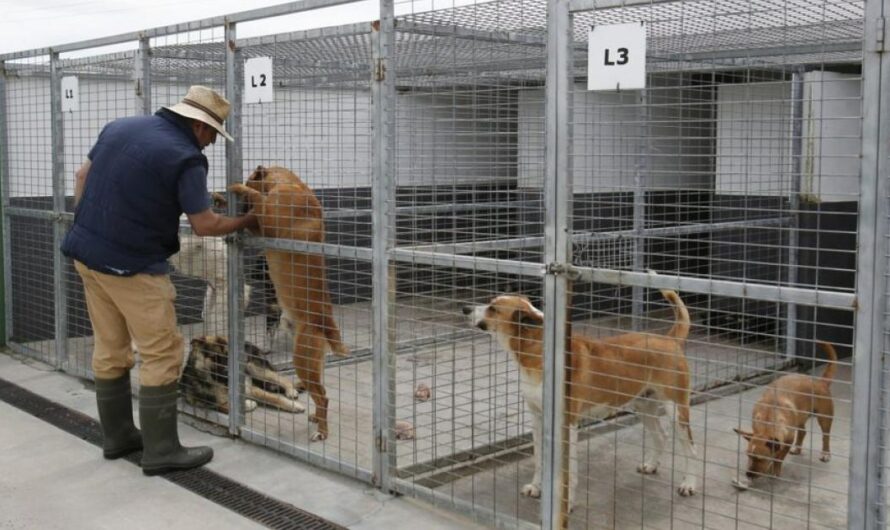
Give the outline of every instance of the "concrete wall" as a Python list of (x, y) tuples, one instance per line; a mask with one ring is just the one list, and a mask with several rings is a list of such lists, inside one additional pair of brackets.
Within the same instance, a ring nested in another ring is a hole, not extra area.
[[(716, 191), (723, 194), (768, 196), (787, 195), (793, 191), (791, 121), (792, 115), (791, 84), (787, 82), (723, 84), (717, 90), (717, 114)], [(861, 149), (861, 83), (858, 76), (829, 72), (809, 72), (804, 75), (803, 129), (800, 191), (808, 202), (842, 202), (858, 199), (859, 181), (859, 156)]]
[[(573, 140), (571, 157), (575, 193), (595, 193), (633, 190), (636, 172), (642, 173), (644, 187), (650, 189), (701, 189), (709, 186), (710, 172), (708, 156), (711, 140), (702, 131), (708, 129), (710, 93), (681, 85), (684, 79), (679, 76), (659, 76), (652, 79), (646, 94), (646, 106), (642, 104), (639, 91), (621, 92), (588, 92), (584, 84), (576, 83), (573, 92), (571, 116)], [(538, 188), (542, 186), (544, 169), (544, 89), (519, 91), (519, 172), (520, 187)]]

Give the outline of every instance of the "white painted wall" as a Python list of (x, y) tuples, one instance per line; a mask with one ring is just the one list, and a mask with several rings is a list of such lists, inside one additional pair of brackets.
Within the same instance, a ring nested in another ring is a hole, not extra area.
[(8, 77), (6, 82), (8, 142), (7, 150), (9, 172), (14, 177), (10, 180), (8, 192), (10, 197), (47, 197), (52, 195), (52, 150), (50, 104), (50, 88), (49, 77)]
[[(709, 185), (709, 171), (704, 170), (709, 143), (701, 131), (707, 127), (703, 93), (675, 86), (677, 81), (667, 77), (660, 77), (651, 82), (647, 95), (648, 114), (643, 114), (639, 92), (588, 92), (584, 84), (577, 83), (573, 91), (572, 129), (573, 143), (571, 158), (575, 193), (626, 191), (634, 189), (634, 176), (640, 171), (645, 189), (703, 188)], [(519, 99), (519, 181), (521, 187), (538, 188), (543, 184), (544, 160), (544, 89), (521, 91)]]
[(444, 92), (437, 94), (402, 94), (397, 97), (397, 182), (399, 186), (445, 185), (471, 183), (481, 183), (512, 179), (516, 172), (515, 149), (515, 118), (514, 103), (505, 92), (491, 94), (481, 90), (477, 92)]
[(278, 88), (275, 93), (275, 101), (271, 103), (244, 105), (242, 127), (244, 174), (248, 175), (257, 165), (282, 165), (294, 171), (310, 186), (317, 189), (362, 186), (369, 186), (371, 169), (370, 108), (370, 92), (362, 90), (288, 90)]
[[(667, 80), (649, 91), (651, 121), (646, 129), (641, 127), (636, 93), (592, 93), (577, 85), (574, 94), (574, 175), (576, 192), (600, 192), (632, 189), (638, 162), (644, 162), (644, 184), (647, 189), (706, 188), (713, 185), (719, 194), (783, 195), (791, 192), (790, 83), (725, 84), (717, 88), (715, 139), (705, 138), (704, 114), (693, 91), (669, 86)], [(441, 185), (508, 180), (517, 174), (520, 187), (541, 188), (544, 179), (544, 94), (542, 89), (520, 90), (515, 111), (504, 94), (400, 94), (397, 98), (397, 178), (399, 185)], [(245, 107), (243, 124), (245, 177), (257, 164), (278, 164), (293, 168), (314, 188), (370, 186), (370, 93), (362, 90), (278, 90), (273, 105)], [(830, 72), (812, 72), (805, 75), (804, 146), (802, 193), (816, 201), (855, 200), (858, 192), (861, 106), (859, 78)], [(50, 196), (52, 192), (49, 80), (44, 76), (24, 76), (7, 80), (11, 197)], [(105, 122), (138, 112), (132, 81), (101, 81), (82, 78), (80, 110), (64, 115), (66, 192), (73, 193), (73, 176)], [(223, 140), (206, 150), (211, 164), (210, 189), (225, 188), (225, 148)], [(155, 107), (175, 103), (186, 92), (187, 84), (154, 84)], [(711, 169), (709, 151), (716, 140), (715, 168)]]
[(718, 87), (717, 102), (716, 192), (720, 194), (751, 195), (787, 195), (791, 190), (791, 133), (791, 118), (790, 83), (784, 82), (727, 84)]
[(822, 202), (855, 201), (859, 195), (861, 139), (861, 77), (852, 75), (818, 71), (805, 74), (804, 95), (804, 115), (803, 132), (804, 136), (801, 190), (806, 199)]
[[(756, 195), (786, 195), (792, 193), (791, 84), (786, 82), (721, 85), (718, 90), (717, 161), (716, 188), (718, 193)], [(859, 156), (861, 149), (861, 83), (859, 77), (840, 73), (816, 71), (804, 74), (803, 131), (800, 192), (807, 201), (830, 202), (857, 200), (859, 188)]]

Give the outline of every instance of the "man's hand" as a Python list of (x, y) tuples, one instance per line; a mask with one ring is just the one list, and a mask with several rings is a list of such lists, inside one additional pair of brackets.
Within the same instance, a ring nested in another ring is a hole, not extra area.
[(77, 206), (81, 198), (86, 182), (87, 177), (91, 166), (91, 162), (88, 158), (78, 170), (75, 174), (74, 202), (74, 206)]
[(243, 228), (258, 228), (258, 220), (256, 215), (251, 212), (242, 216), (236, 217), (229, 217), (215, 213), (211, 208), (205, 210), (196, 214), (186, 214), (194, 233), (199, 236), (222, 236), (239, 230)]

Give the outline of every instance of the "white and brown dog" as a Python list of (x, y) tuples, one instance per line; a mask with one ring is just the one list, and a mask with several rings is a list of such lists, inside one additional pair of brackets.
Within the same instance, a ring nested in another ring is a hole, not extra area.
[[(600, 340), (575, 335), (571, 337), (571, 355), (566, 356), (566, 363), (573, 373), (565, 403), (570, 423), (569, 458), (569, 507), (573, 506), (578, 477), (577, 456), (577, 426), (582, 417), (606, 418), (625, 408), (630, 408), (639, 414), (646, 430), (654, 441), (654, 450), (637, 470), (644, 474), (655, 474), (668, 436), (658, 418), (661, 402), (673, 402), (676, 406), (676, 421), (685, 455), (681, 458), (684, 476), (678, 491), (681, 496), (691, 496), (696, 490), (696, 478), (688, 471), (688, 459), (696, 456), (690, 425), (690, 376), (684, 352), (686, 338), (690, 328), (689, 314), (684, 303), (674, 290), (661, 290), (662, 295), (673, 304), (675, 323), (666, 335), (628, 333)], [(541, 492), (543, 336), (544, 314), (522, 296), (500, 295), (486, 305), (464, 308), (475, 326), (494, 335), (502, 346), (512, 354), (520, 369), (521, 391), (533, 421), (535, 470), (533, 480), (521, 489), (522, 496), (539, 497)]]
[[(326, 440), (328, 433), (327, 413), (328, 402), (323, 381), (326, 350), (342, 357), (348, 355), (348, 349), (342, 341), (340, 330), (335, 319), (326, 281), (327, 268), (324, 255), (272, 249), (267, 249), (265, 253), (270, 277), (275, 288), (276, 298), (282, 312), (282, 324), (293, 331), (293, 359), (296, 373), (315, 403), (315, 413), (309, 418), (317, 424), (317, 430), (312, 436), (312, 441)], [(322, 206), (312, 190), (287, 168), (258, 166), (244, 184), (232, 184), (229, 190), (245, 198), (258, 218), (260, 235), (264, 237), (323, 243), (325, 234)]]
[(837, 355), (833, 346), (825, 342), (818, 342), (830, 361), (820, 378), (799, 374), (790, 374), (780, 377), (768, 386), (752, 410), (752, 431), (734, 430), (747, 441), (748, 466), (745, 480), (740, 477), (733, 481), (733, 485), (740, 489), (747, 489), (754, 478), (769, 476), (780, 477), (784, 460), (788, 454), (796, 455), (801, 453), (808, 419), (815, 415), (822, 431), (822, 449), (820, 460), (827, 463), (830, 459), (830, 435), (834, 413), (834, 406), (830, 386), (836, 371)]
[[(169, 259), (177, 273), (199, 278), (207, 282), (207, 287), (201, 309), (201, 317), (207, 328), (224, 334), (228, 329), (228, 275), (227, 266), (228, 246), (225, 240), (219, 237), (202, 237), (192, 234), (180, 234), (180, 251)], [(212, 205), (217, 208), (224, 208), (227, 202), (224, 196), (217, 192), (211, 192)], [(249, 301), (251, 286), (245, 282), (242, 295), (244, 305)]]

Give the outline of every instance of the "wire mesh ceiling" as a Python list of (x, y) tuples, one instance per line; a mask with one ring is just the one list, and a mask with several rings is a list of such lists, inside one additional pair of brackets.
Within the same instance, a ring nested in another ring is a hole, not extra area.
[[(584, 75), (587, 29), (593, 25), (642, 21), (648, 23), (650, 71), (687, 71), (752, 67), (768, 68), (791, 64), (859, 63), (863, 30), (863, 3), (835, 0), (814, 3), (808, 0), (690, 0), (679, 2), (663, 2), (576, 13), (573, 31), (578, 56), (576, 62), (578, 75)], [(497, 84), (542, 82), (545, 75), (546, 1), (504, 0), (401, 16), (398, 21), (395, 61), (400, 85), (407, 86), (469, 82), (478, 85), (496, 77)], [(349, 31), (322, 31), (289, 33), (248, 40), (241, 48), (243, 57), (276, 56), (276, 81), (282, 86), (335, 86), (340, 81), (348, 81), (351, 86), (369, 72), (372, 46), (370, 24), (353, 25)], [(164, 45), (152, 48), (153, 74), (161, 79), (193, 76), (199, 70), (222, 72), (226, 53), (221, 42)], [(136, 52), (121, 52), (61, 61), (66, 73), (130, 78)], [(14, 61), (5, 64), (10, 73), (48, 73), (48, 67)]]

